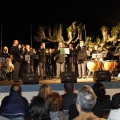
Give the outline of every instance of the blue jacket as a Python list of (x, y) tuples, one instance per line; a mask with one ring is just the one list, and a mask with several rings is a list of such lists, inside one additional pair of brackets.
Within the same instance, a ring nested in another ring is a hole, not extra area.
[(1, 103), (0, 111), (0, 115), (3, 115), (4, 117), (10, 117), (8, 118), (15, 117), (22, 117), (22, 115), (20, 114), (21, 115), (17, 115), (11, 116), (12, 115), (8, 116), (9, 115), (6, 116), (2, 114), (14, 114), (21, 113), (24, 114), (25, 119), (27, 117), (29, 104), (26, 98), (22, 96), (17, 92), (13, 92), (9, 94), (9, 96), (4, 97)]

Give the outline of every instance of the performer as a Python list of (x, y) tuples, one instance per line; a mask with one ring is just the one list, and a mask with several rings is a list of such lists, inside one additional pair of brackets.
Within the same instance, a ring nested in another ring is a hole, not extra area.
[(62, 42), (59, 42), (58, 44), (58, 48), (55, 49), (54, 54), (54, 58), (56, 62), (56, 73), (58, 80), (60, 76), (60, 73), (65, 71), (65, 55), (64, 54), (60, 54), (60, 49), (64, 47), (63, 46)]
[(86, 48), (84, 45), (84, 41), (82, 40), (80, 40), (80, 43), (76, 46), (77, 56), (76, 61), (77, 59), (78, 73), (79, 77), (81, 78), (81, 77), (85, 78), (87, 70), (86, 72), (87, 57)]
[(70, 43), (69, 46), (70, 54), (67, 55), (67, 62), (66, 60), (67, 66), (67, 71), (72, 72), (70, 71), (75, 71), (75, 66), (76, 58), (75, 49), (73, 48), (73, 44)]
[(33, 64), (34, 66), (34, 54), (31, 49), (30, 46), (31, 45), (26, 45), (25, 48), (25, 53), (23, 55), (23, 59), (24, 61), (22, 66), (23, 66), (22, 70), (23, 68), (23, 73), (34, 73)]
[[(8, 62), (7, 62), (10, 56), (8, 52), (8, 48), (9, 47), (5, 46), (3, 47), (3, 51), (1, 51), (0, 58), (1, 58), (0, 63), (0, 79), (4, 79), (2, 80), (6, 79), (6, 80), (10, 79), (10, 75), (11, 74), (7, 74), (7, 70), (8, 66), (10, 63), (8, 65)], [(7, 78), (8, 76), (9, 78)], [(8, 59), (7, 60), (7, 58), (8, 58)]]
[(42, 42), (39, 50), (38, 49), (39, 56), (38, 60), (39, 64), (39, 67), (40, 77), (46, 79), (46, 64), (47, 60), (46, 55), (46, 47), (45, 49), (46, 45), (44, 42)]
[(16, 82), (20, 81), (19, 78), (19, 71), (21, 59), (20, 56), (20, 51), (18, 47), (19, 43), (19, 41), (18, 40), (14, 40), (13, 43), (13, 45), (11, 47), (10, 54), (12, 57), (12, 62), (14, 65), (13, 78), (14, 82)]

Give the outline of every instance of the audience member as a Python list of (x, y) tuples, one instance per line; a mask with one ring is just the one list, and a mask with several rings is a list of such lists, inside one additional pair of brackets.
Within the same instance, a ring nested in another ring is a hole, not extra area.
[(40, 96), (45, 99), (48, 94), (52, 93), (52, 88), (47, 84), (42, 84), (40, 87), (38, 94), (38, 96)]
[(77, 92), (80, 92), (82, 90), (87, 90), (91, 92), (96, 96), (96, 95), (93, 90), (92, 87), (91, 87), (88, 85), (83, 85), (79, 91)]
[(57, 92), (53, 92), (47, 96), (46, 99), (48, 106), (49, 104), (50, 110), (50, 114), (51, 120), (67, 120), (67, 118), (65, 116), (63, 111), (60, 111), (62, 107), (62, 99), (61, 95)]
[(32, 100), (29, 107), (28, 115), (28, 119), (26, 120), (51, 120), (50, 115), (49, 107), (48, 106), (44, 98), (43, 98), (39, 96), (35, 96)]
[[(97, 101), (95, 106), (93, 110), (93, 113), (97, 116), (103, 118), (104, 116), (106, 119), (106, 115), (105, 117), (104, 115), (104, 110), (109, 109), (111, 109), (111, 104), (110, 95), (106, 95), (106, 91), (104, 85), (102, 83), (98, 82), (97, 81), (94, 85), (93, 83), (92, 89), (93, 87), (93, 90), (95, 93), (97, 97)], [(107, 114), (105, 113), (107, 115), (109, 112), (109, 110)]]
[(103, 118), (99, 118), (95, 115), (93, 114), (92, 110), (96, 103), (96, 99), (95, 95), (91, 92), (87, 90), (82, 90), (78, 93), (76, 101), (76, 107), (79, 113), (79, 115), (75, 118), (73, 119), (76, 120), (106, 120)]
[(112, 109), (109, 114), (107, 120), (120, 120), (120, 108), (118, 109)]
[[(79, 114), (76, 108), (76, 104), (72, 104), (69, 109), (69, 120), (72, 120), (79, 115)], [(87, 91), (85, 90), (92, 92), (95, 96), (96, 98), (96, 96), (92, 88), (88, 85), (83, 85), (79, 91), (78, 90), (78, 94), (80, 91), (84, 90)]]
[[(67, 117), (69, 117), (69, 109), (71, 105), (76, 103), (77, 92), (76, 94), (74, 91), (74, 83), (71, 81), (67, 81), (69, 82), (65, 82), (64, 85), (65, 94), (61, 95), (62, 97), (63, 102), (62, 103), (62, 109)], [(69, 102), (68, 103), (68, 101), (69, 101)]]
[(0, 115), (1, 115), (11, 120), (17, 120), (18, 117), (20, 119), (18, 120), (22, 120), (24, 118), (22, 117), (27, 118), (28, 112), (29, 103), (28, 102), (26, 98), (22, 96), (22, 89), (20, 85), (18, 84), (13, 84), (10, 89), (10, 94), (8, 96), (4, 97), (1, 103), (0, 111)]
[[(61, 95), (62, 97), (63, 102), (62, 107), (63, 110), (69, 110), (69, 108), (71, 104), (75, 104), (76, 102), (77, 93), (74, 92), (74, 83), (71, 81), (67, 81), (69, 82), (65, 82), (64, 85), (65, 94)], [(69, 101), (69, 102), (68, 103), (68, 101)]]
[(115, 93), (112, 97), (112, 109), (116, 109), (120, 108), (120, 93)]

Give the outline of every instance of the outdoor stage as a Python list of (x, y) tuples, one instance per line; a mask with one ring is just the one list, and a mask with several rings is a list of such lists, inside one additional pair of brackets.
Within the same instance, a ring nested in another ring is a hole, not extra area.
[[(29, 103), (33, 96), (34, 96), (38, 94), (38, 91), (41, 85), (45, 83), (50, 85), (53, 91), (56, 91), (60, 93), (60, 94), (64, 94), (64, 83), (61, 83), (61, 79), (53, 78), (47, 78), (45, 79), (41, 80), (40, 79), (38, 84), (23, 84), (23, 82), (22, 81), (18, 82), (14, 82), (13, 80), (8, 81), (4, 80), (5, 81), (0, 81), (0, 103), (4, 96), (8, 95), (9, 93), (10, 88), (12, 84), (17, 83), (21, 85), (22, 89), (22, 95), (26, 97), (28, 99)], [(111, 78), (111, 81), (109, 82), (102, 82), (106, 89), (106, 94), (109, 94), (111, 97), (112, 99), (112, 95), (116, 93), (120, 92), (120, 79), (116, 78)], [(83, 85), (87, 85), (91, 86), (95, 83), (92, 77), (90, 78), (84, 78), (86, 79), (81, 78), (77, 78), (77, 81), (78, 82), (74, 83), (75, 88), (75, 92), (77, 92)]]

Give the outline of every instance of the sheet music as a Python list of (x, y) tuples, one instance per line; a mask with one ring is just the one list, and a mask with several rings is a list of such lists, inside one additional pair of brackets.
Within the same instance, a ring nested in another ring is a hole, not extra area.
[(30, 61), (30, 55), (25, 55), (25, 61)]

